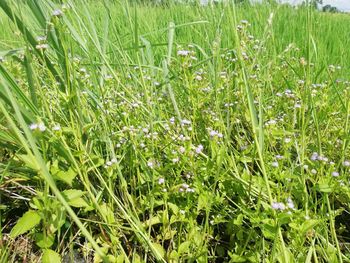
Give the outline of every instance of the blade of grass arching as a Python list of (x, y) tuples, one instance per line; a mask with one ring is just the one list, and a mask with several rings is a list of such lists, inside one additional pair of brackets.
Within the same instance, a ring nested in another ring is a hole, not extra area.
[(57, 82), (62, 83), (61, 88), (63, 91), (64, 89), (63, 82), (60, 75), (58, 73), (50, 59), (45, 53), (46, 52), (42, 52), (36, 48), (37, 42), (34, 37), (30, 32), (30, 31), (23, 21), (17, 16), (7, 3), (8, 1), (6, 0), (4, 1), (0, 1), (0, 7), (4, 12), (17, 27), (22, 34), (23, 34), (24, 38), (31, 46), (34, 52), (37, 56), (43, 63), (44, 60), (46, 64), (52, 75), (53, 75)]
[[(109, 15), (105, 15), (103, 21), (103, 34), (101, 40), (101, 45), (102, 49), (101, 51), (105, 56), (107, 52), (108, 37), (109, 27), (110, 16)], [(104, 84), (104, 79), (107, 74), (107, 69), (105, 65), (103, 63), (101, 67), (100, 80), (100, 86), (102, 87)]]
[[(231, 26), (233, 31), (235, 43), (238, 52), (238, 60), (240, 67), (244, 91), (247, 98), (249, 112), (253, 133), (255, 144), (258, 154), (260, 166), (260, 169), (262, 173), (270, 205), (274, 204), (273, 203), (273, 198), (271, 192), (268, 175), (266, 170), (264, 157), (263, 152), (263, 145), (260, 144), (260, 136), (264, 136), (263, 126), (259, 124), (257, 115), (254, 103), (254, 98), (251, 89), (250, 85), (247, 78), (247, 74), (243, 62), (242, 64), (243, 59), (241, 47), (240, 42), (240, 38), (237, 31), (235, 30), (237, 25), (237, 18), (235, 2), (232, 2), (232, 8), (229, 9), (231, 21)], [(288, 258), (288, 252), (286, 248), (283, 236), (280, 227), (278, 227), (276, 235), (278, 236), (282, 246), (283, 256), (283, 262), (289, 262)], [(277, 216), (274, 210), (275, 219), (277, 224)], [(258, 102), (262, 104), (262, 101)]]
[[(26, 120), (33, 120), (35, 115), (38, 115), (38, 110), (34, 104), (30, 101), (26, 95), (21, 89), (16, 82), (3, 67), (4, 66), (0, 65), (0, 73), (1, 79), (9, 85), (17, 97), (24, 105), (24, 107), (20, 107), (22, 114), (25, 116)], [(0, 84), (0, 96), (11, 108), (12, 106), (8, 97), (8, 96), (5, 91), (4, 86)]]
[[(167, 90), (168, 92), (173, 106), (178, 119), (181, 121), (182, 117), (176, 101), (175, 97), (169, 78), (169, 73), (168, 66), (170, 65), (172, 53), (172, 49), (174, 37), (175, 29), (174, 31), (175, 26), (176, 25), (172, 22), (169, 23), (168, 45), (168, 50), (167, 59), (163, 61), (163, 77), (166, 84)], [(183, 131), (186, 135), (186, 133), (183, 127), (182, 128)]]
[(168, 28), (168, 45), (167, 60), (167, 64), (170, 65), (172, 54), (174, 38), (175, 28), (175, 24), (172, 22), (170, 22)]
[(154, 58), (154, 56), (152, 50), (151, 43), (146, 39), (142, 37), (140, 37), (141, 40), (144, 45), (145, 51), (146, 51), (145, 53), (146, 63), (147, 67), (155, 67)]
[[(134, 101), (138, 101), (134, 93), (123, 84), (120, 79), (115, 72), (115, 71), (112, 66), (109, 62), (106, 56), (102, 52), (100, 43), (96, 43), (96, 41), (95, 37), (90, 34), (90, 30), (89, 29), (82, 20), (76, 8), (72, 5), (71, 4), (71, 9), (74, 13), (75, 14), (75, 18), (80, 22), (80, 24), (89, 38), (92, 42), (92, 43), (97, 50), (100, 57), (103, 62), (108, 69), (110, 73), (113, 77), (118, 83), (119, 86), (125, 93), (127, 95)], [(140, 109), (141, 107), (144, 111), (144, 115), (148, 113), (148, 109), (143, 105), (141, 104)], [(123, 96), (121, 96), (126, 103), (131, 104), (133, 103), (127, 98)], [(123, 52), (120, 51), (121, 55)], [(93, 22), (92, 24), (91, 24), (93, 27)]]
[(77, 43), (84, 53), (88, 55), (89, 51), (87, 47), (87, 40), (79, 34), (73, 25), (67, 17), (68, 16), (64, 16), (63, 19), (64, 24), (66, 25), (69, 30), (69, 31), (73, 38)]
[[(130, 225), (132, 230), (139, 239), (140, 241), (144, 242), (147, 247), (149, 247), (157, 259), (157, 260), (161, 262), (165, 262), (165, 261), (157, 249), (155, 248), (151, 239), (146, 233), (138, 217), (134, 212), (133, 207), (128, 208), (125, 203), (116, 196), (114, 190), (110, 188), (107, 182), (101, 173), (99, 169), (94, 169), (95, 175), (99, 180), (104, 188), (108, 193), (112, 200), (117, 206), (119, 212), (123, 217)], [(124, 180), (124, 186), (121, 187), (126, 187), (126, 183), (121, 170), (119, 166), (117, 166), (117, 170), (118, 176), (123, 183)], [(73, 161), (74, 165), (79, 169), (79, 165), (74, 159)], [(129, 193), (125, 193), (128, 197), (130, 202), (133, 202), (131, 197), (129, 197)], [(65, 144), (64, 147), (68, 149), (68, 145)], [(93, 166), (93, 162), (91, 159), (90, 162)], [(98, 205), (96, 202), (97, 209), (99, 209)]]
[(43, 11), (40, 5), (41, 1), (31, 0), (27, 0), (26, 3), (30, 9), (37, 21), (43, 30), (47, 25), (46, 20), (46, 19)]
[(93, 21), (92, 16), (86, 5), (84, 3), (80, 5), (82, 8), (83, 13), (84, 11), (84, 17), (87, 18), (87, 22), (89, 23), (85, 23), (90, 33), (91, 40), (92, 40), (99, 53), (102, 53), (102, 49), (96, 29), (96, 27)]
[(12, 127), (13, 131), (18, 139), (20, 140), (21, 144), (31, 160), (34, 162), (35, 166), (39, 168), (39, 171), (45, 181), (50, 187), (52, 191), (58, 199), (62, 204), (68, 213), (95, 250), (102, 258), (105, 258), (104, 254), (91, 235), (67, 202), (57, 187), (55, 182), (50, 173), (45, 163), (35, 142), (35, 140), (24, 119), (21, 113), (17, 102), (13, 96), (11, 92), (5, 83), (3, 83), (8, 96), (11, 102), (15, 113), (16, 119), (20, 126), (22, 131), (18, 128), (14, 121), (5, 107), (0, 100), (0, 109), (9, 123)]
[(28, 84), (31, 100), (33, 104), (36, 108), (38, 107), (38, 103), (36, 93), (36, 89), (37, 87), (35, 79), (36, 79), (36, 75), (32, 67), (32, 58), (30, 52), (27, 51), (24, 57), (23, 63), (25, 68)]
[(139, 46), (139, 37), (138, 32), (139, 28), (138, 23), (137, 6), (138, 5), (134, 5), (134, 47)]
[[(177, 29), (183, 27), (187, 27), (193, 25), (203, 24), (207, 24), (210, 22), (206, 20), (198, 20), (200, 21), (188, 22), (190, 23), (177, 24), (175, 25), (175, 29)], [(144, 37), (154, 34), (159, 33), (163, 33), (169, 31), (169, 27), (170, 26), (166, 27), (152, 31), (146, 33), (141, 35)]]
[[(258, 136), (259, 134), (258, 141), (259, 139), (259, 144), (262, 150), (264, 149), (264, 138), (263, 123), (264, 119), (263, 121), (263, 94), (262, 90), (260, 90), (259, 101), (259, 112), (258, 116), (259, 124), (259, 131)], [(265, 90), (267, 85), (265, 83)]]
[(98, 173), (98, 177), (107, 191), (110, 196), (111, 197), (121, 213), (131, 226), (135, 235), (139, 236), (139, 239), (143, 240), (146, 244), (151, 250), (158, 261), (162, 262), (166, 262), (163, 258), (161, 254), (159, 252), (154, 246), (151, 240), (147, 235), (144, 230), (137, 216), (133, 215), (132, 211), (131, 211), (124, 207), (123, 203), (116, 197), (112, 189), (109, 187), (107, 182), (103, 179), (102, 175)]
[(330, 226), (331, 234), (333, 241), (335, 244), (338, 254), (339, 262), (342, 263), (343, 261), (343, 255), (340, 248), (339, 242), (336, 231), (335, 226), (335, 220), (333, 214), (334, 214), (334, 210), (332, 210), (330, 202), (328, 193), (325, 193), (325, 197), (328, 211), (329, 217), (329, 222)]

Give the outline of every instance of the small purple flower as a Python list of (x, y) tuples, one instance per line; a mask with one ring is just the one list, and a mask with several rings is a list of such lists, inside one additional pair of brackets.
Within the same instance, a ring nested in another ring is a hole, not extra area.
[(195, 150), (196, 153), (199, 154), (202, 152), (204, 147), (203, 148), (203, 144), (202, 146), (201, 144), (197, 146)]
[(57, 131), (59, 131), (61, 128), (59, 124), (57, 124), (53, 126), (52, 129), (52, 130)]
[(284, 158), (283, 156), (278, 154), (279, 155), (277, 155), (274, 157), (278, 160), (280, 160)]
[(183, 183), (182, 186), (182, 188), (187, 189), (189, 188), (189, 185), (185, 183)]
[(37, 46), (36, 44), (36, 49), (41, 50), (49, 49), (47, 48), (49, 47), (48, 44), (38, 44)]
[(150, 159), (147, 163), (148, 167), (153, 168), (155, 167), (155, 162), (151, 160)]
[(184, 120), (181, 120), (181, 125), (190, 125), (191, 123), (192, 122), (186, 119), (182, 119)]
[(285, 205), (283, 203), (279, 202), (273, 202), (271, 206), (272, 208), (272, 209), (281, 211), (285, 210)]
[(318, 153), (314, 152), (313, 152), (310, 158), (310, 160), (315, 161), (319, 158), (319, 157)]
[(164, 184), (165, 183), (165, 179), (163, 178), (159, 178), (158, 183), (159, 184)]
[(212, 129), (209, 133), (210, 136), (213, 137), (217, 135), (217, 131), (213, 130)]
[(343, 162), (343, 164), (345, 167), (349, 167), (350, 165), (350, 161), (346, 160)]
[(279, 165), (277, 161), (275, 161), (271, 163), (272, 167), (278, 167)]
[(177, 53), (178, 56), (186, 56), (190, 55), (191, 51), (187, 50), (178, 50)]
[(63, 15), (63, 12), (61, 10), (57, 9), (53, 11), (52, 15), (58, 17)]
[(291, 142), (291, 138), (288, 137), (284, 139), (285, 144), (286, 143), (290, 143)]
[(293, 209), (291, 210), (295, 210), (295, 206), (291, 198), (289, 197), (287, 200), (287, 204), (288, 208)]
[(338, 177), (339, 176), (339, 172), (335, 171), (333, 171), (332, 174), (333, 177)]
[(32, 130), (34, 130), (38, 128), (38, 125), (35, 123), (32, 124), (28, 127)]

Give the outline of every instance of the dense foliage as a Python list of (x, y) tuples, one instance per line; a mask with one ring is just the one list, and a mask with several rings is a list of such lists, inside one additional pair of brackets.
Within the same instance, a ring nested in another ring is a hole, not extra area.
[(350, 257), (348, 242), (350, 237), (349, 212), (350, 191), (349, 182), (350, 153), (349, 149), (350, 83), (346, 78), (349, 73), (349, 16), (342, 14), (321, 14), (310, 8), (293, 9), (287, 6), (225, 4), (207, 7), (179, 5), (158, 6), (132, 5), (128, 3), (74, 1), (60, 5), (45, 1), (25, 1), (6, 0), (0, 2), (3, 29), (0, 34), (3, 49), (0, 53), (0, 210), (1, 214), (0, 262), (313, 262), (348, 262)]

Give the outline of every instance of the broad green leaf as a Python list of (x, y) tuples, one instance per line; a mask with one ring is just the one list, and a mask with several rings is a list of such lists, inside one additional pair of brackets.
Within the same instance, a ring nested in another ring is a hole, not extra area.
[(319, 192), (328, 193), (332, 192), (333, 191), (331, 185), (330, 187), (329, 183), (325, 182), (320, 182), (316, 184), (316, 188)]
[(178, 253), (174, 250), (170, 253), (169, 258), (171, 260), (177, 260), (174, 262), (178, 262), (179, 257)]
[(118, 256), (117, 257), (115, 262), (118, 263), (124, 263), (125, 261), (125, 257), (123, 254)]
[(171, 209), (174, 214), (178, 214), (179, 210), (178, 206), (172, 203), (168, 202), (167, 204), (170, 209)]
[(73, 200), (79, 198), (84, 195), (84, 192), (80, 190), (74, 189), (68, 189), (70, 190), (66, 190), (61, 193), (65, 196), (68, 201)]
[(318, 220), (310, 219), (305, 221), (304, 221), (302, 225), (301, 226), (300, 231), (301, 233), (305, 233), (309, 230), (315, 227), (319, 222)]
[(56, 252), (52, 250), (48, 249), (46, 249), (43, 254), (42, 261), (42, 263), (61, 263), (61, 259), (60, 255)]
[(55, 236), (53, 235), (45, 235), (42, 233), (37, 233), (35, 236), (35, 240), (37, 245), (41, 248), (49, 248), (53, 245)]
[(149, 227), (154, 225), (162, 223), (161, 222), (161, 221), (159, 217), (160, 216), (155, 216), (147, 220), (143, 223), (144, 227)]
[(18, 155), (17, 155), (20, 160), (24, 162), (27, 167), (32, 169), (36, 171), (39, 171), (40, 170), (39, 166), (38, 166), (36, 161), (34, 157), (27, 154), (20, 154)]
[(87, 202), (80, 196), (84, 196), (84, 192), (80, 190), (73, 189), (69, 189), (62, 192), (63, 195), (66, 199), (69, 205), (73, 206), (74, 207), (85, 207), (89, 206)]
[(239, 255), (229, 252), (230, 260), (229, 262), (231, 263), (242, 262), (246, 262), (246, 259), (243, 257)]
[(17, 236), (22, 234), (32, 229), (41, 222), (41, 218), (39, 214), (39, 213), (33, 210), (29, 210), (20, 218), (16, 224), (12, 229), (10, 233), (10, 236), (13, 238), (17, 237)]
[(238, 226), (241, 226), (243, 222), (243, 216), (244, 218), (243, 214), (239, 214), (236, 219), (234, 219), (233, 223)]
[(161, 257), (164, 257), (166, 253), (166, 252), (162, 245), (158, 243), (152, 243), (153, 248), (158, 252)]
[(191, 245), (191, 241), (186, 241), (182, 243), (179, 246), (178, 250), (178, 254), (181, 255), (187, 253), (189, 253), (190, 245)]
[(106, 219), (107, 221), (107, 223), (111, 224), (115, 223), (115, 216), (112, 209), (105, 203), (102, 203), (100, 206), (100, 211)]
[(56, 179), (64, 182), (71, 186), (73, 181), (77, 175), (77, 173), (71, 168), (70, 167), (68, 171), (60, 171), (54, 176)]
[(70, 201), (68, 201), (68, 202), (71, 206), (79, 208), (83, 207), (87, 207), (90, 205), (82, 198), (76, 198), (78, 199), (74, 199)]

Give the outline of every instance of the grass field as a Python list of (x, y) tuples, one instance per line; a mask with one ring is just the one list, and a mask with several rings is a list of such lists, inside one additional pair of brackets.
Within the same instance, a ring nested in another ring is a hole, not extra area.
[(220, 4), (206, 7), (176, 4), (156, 5), (109, 1), (73, 1), (60, 5), (47, 0), (35, 1), (0, 0), (0, 262), (287, 262), (350, 262), (350, 180), (349, 124), (350, 118), (350, 16), (346, 14), (325, 14), (306, 7), (297, 9), (285, 5), (263, 4)]

